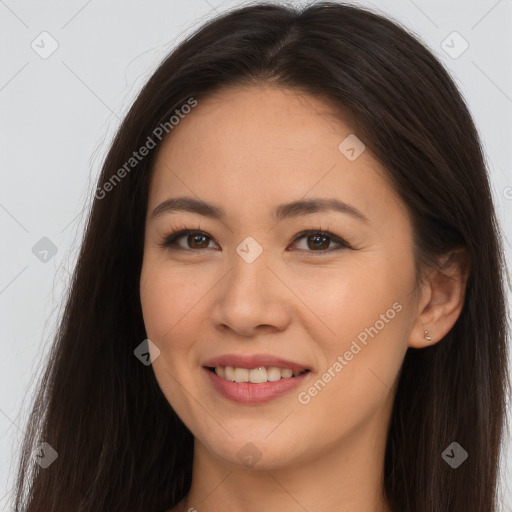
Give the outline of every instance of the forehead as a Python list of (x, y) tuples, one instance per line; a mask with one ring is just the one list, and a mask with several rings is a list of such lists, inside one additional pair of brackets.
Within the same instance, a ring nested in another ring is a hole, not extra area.
[(395, 201), (399, 207), (399, 200), (384, 178), (384, 170), (366, 149), (354, 160), (350, 161), (338, 147), (348, 137), (356, 136), (349, 125), (325, 102), (295, 90), (258, 85), (226, 88), (198, 102), (197, 106), (175, 126), (169, 137), (163, 142), (156, 159), (150, 187), (150, 207), (172, 196), (192, 195), (214, 203), (226, 203), (246, 209), (252, 205), (256, 209), (288, 200), (297, 200), (308, 195), (337, 197), (357, 202), (359, 209), (371, 208), (374, 201)]
[[(173, 130), (160, 154), (164, 158), (178, 155), (181, 151), (194, 149), (196, 158), (210, 152), (209, 158), (219, 162), (225, 159), (232, 164), (249, 157), (257, 157), (257, 162), (265, 161), (265, 155), (294, 158), (298, 160), (307, 153), (312, 160), (320, 147), (324, 149), (330, 145), (336, 152), (340, 135), (352, 133), (350, 127), (341, 120), (328, 105), (299, 91), (262, 85), (228, 87), (198, 101), (198, 105)], [(252, 163), (246, 161), (244, 167)]]

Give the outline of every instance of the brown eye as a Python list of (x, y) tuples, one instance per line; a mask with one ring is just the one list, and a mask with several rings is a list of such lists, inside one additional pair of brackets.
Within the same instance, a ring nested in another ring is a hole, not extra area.
[(208, 244), (208, 241), (204, 242), (209, 238), (207, 236), (200, 234), (189, 234), (186, 239), (188, 244), (190, 248), (198, 248), (200, 249), (207, 248)]
[[(173, 233), (166, 238), (163, 242), (159, 244), (160, 246), (171, 250), (184, 251), (195, 251), (208, 248), (208, 245), (211, 240), (209, 236), (204, 233), (188, 229), (184, 229)], [(181, 239), (185, 239), (185, 245), (179, 243)]]
[[(329, 232), (313, 231), (308, 231), (298, 235), (294, 241), (294, 245), (298, 241), (305, 238), (307, 241), (306, 246), (298, 249), (310, 252), (319, 252), (317, 253), (331, 252), (338, 249), (345, 248), (351, 248), (349, 244), (339, 237)], [(332, 242), (338, 244), (338, 248), (328, 248)]]
[[(312, 236), (307, 236), (308, 243), (308, 247), (312, 249), (319, 249), (324, 250), (328, 248), (329, 244), (329, 237), (322, 235), (316, 235)], [(310, 241), (312, 242), (310, 244), (309, 241)]]

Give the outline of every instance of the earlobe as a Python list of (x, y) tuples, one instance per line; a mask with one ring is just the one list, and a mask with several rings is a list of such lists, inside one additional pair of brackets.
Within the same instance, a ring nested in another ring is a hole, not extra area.
[(417, 315), (409, 339), (409, 346), (413, 348), (425, 348), (441, 341), (452, 328), (456, 322), (463, 308), (469, 271), (469, 262), (467, 251), (462, 247), (447, 254), (443, 259), (441, 268), (433, 270), (423, 283), (421, 297), (418, 303)]

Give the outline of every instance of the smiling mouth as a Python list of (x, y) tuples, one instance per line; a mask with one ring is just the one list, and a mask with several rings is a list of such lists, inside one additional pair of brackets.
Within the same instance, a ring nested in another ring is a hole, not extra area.
[(294, 378), (311, 371), (307, 369), (300, 371), (293, 371), (292, 369), (275, 367), (259, 367), (250, 369), (246, 368), (240, 368), (228, 366), (218, 366), (216, 367), (206, 367), (206, 369), (223, 379), (228, 381), (240, 383), (259, 384), (270, 382), (276, 382), (282, 380), (288, 380)]

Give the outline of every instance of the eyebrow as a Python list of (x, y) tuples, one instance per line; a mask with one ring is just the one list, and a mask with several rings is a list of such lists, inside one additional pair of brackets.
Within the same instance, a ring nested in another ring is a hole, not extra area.
[[(274, 213), (274, 219), (278, 222), (285, 219), (321, 212), (334, 211), (351, 215), (356, 218), (365, 222), (369, 222), (369, 220), (363, 213), (353, 206), (334, 198), (314, 198), (306, 200), (299, 200), (283, 204), (277, 206)], [(222, 220), (226, 218), (226, 213), (221, 207), (202, 200), (190, 197), (178, 197), (167, 199), (156, 207), (151, 214), (151, 218), (155, 218), (165, 213), (182, 212), (187, 212), (194, 213), (215, 219)]]

